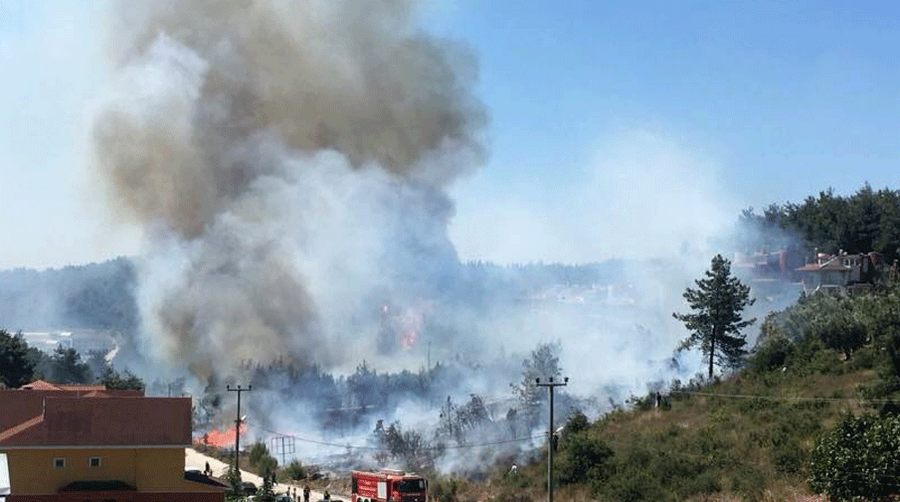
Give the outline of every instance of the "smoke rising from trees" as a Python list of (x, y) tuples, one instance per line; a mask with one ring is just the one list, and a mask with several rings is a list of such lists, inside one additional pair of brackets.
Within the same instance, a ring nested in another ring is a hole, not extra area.
[[(715, 212), (717, 199), (688, 176), (696, 169), (688, 155), (658, 155), (633, 161), (645, 148), (628, 149), (599, 166), (605, 175), (588, 185), (602, 195), (595, 204), (619, 207), (598, 233), (573, 225), (564, 235), (590, 234), (591, 249), (599, 250), (628, 229), (641, 238), (627, 242), (675, 255), (664, 262), (629, 262), (618, 268), (617, 288), (602, 283), (525, 286), (524, 274), (462, 265), (446, 230), (455, 210), (448, 193), (455, 180), (478, 167), (487, 153), (482, 138), (487, 113), (471, 91), (478, 71), (471, 55), (457, 44), (429, 36), (417, 28), (411, 1), (309, 1), (303, 2), (123, 2), (112, 19), (112, 44), (117, 76), (94, 117), (92, 164), (116, 215), (143, 228), (148, 251), (136, 261), (136, 299), (141, 321), (134, 350), (147, 359), (148, 381), (192, 372), (215, 414), (224, 412), (214, 394), (229, 377), (253, 378), (254, 363), (280, 362), (267, 387), (254, 380), (254, 408), (271, 411), (289, 401), (305, 411), (268, 425), (275, 430), (315, 430), (324, 410), (366, 406), (353, 396), (346, 401), (326, 381), (366, 360), (385, 373), (419, 368), (434, 351), (434, 362), (458, 357), (448, 387), (433, 386), (433, 394), (462, 401), (471, 393), (505, 399), (511, 382), (520, 381), (522, 356), (539, 344), (561, 340), (558, 368), (580, 372), (570, 391), (594, 397), (623, 399), (652, 380), (664, 380), (680, 370), (669, 359), (681, 332), (668, 315), (678, 307), (675, 294), (707, 261), (706, 241), (718, 227), (695, 215)], [(433, 405), (421, 393), (408, 400), (384, 399), (385, 421), (433, 422)], [(647, 179), (681, 181), (661, 198)], [(553, 245), (578, 245), (576, 239), (559, 239)], [(523, 429), (529, 427), (533, 413), (522, 413)], [(644, 199), (658, 201), (648, 212)], [(665, 242), (644, 242), (656, 234)], [(649, 218), (665, 211), (671, 218)], [(695, 245), (678, 247), (687, 238)], [(369, 396), (392, 389), (376, 388)]]
[(284, 354), (296, 360), (334, 362), (351, 345), (357, 346), (385, 300), (406, 303), (428, 295), (451, 279), (458, 261), (445, 229), (453, 208), (444, 189), (462, 174), (477, 166), (485, 153), (479, 136), (486, 114), (471, 92), (476, 67), (467, 52), (454, 44), (425, 35), (414, 26), (411, 1), (350, 2), (316, 0), (304, 2), (128, 2), (114, 17), (113, 37), (118, 81), (97, 115), (93, 131), (96, 171), (106, 184), (117, 213), (144, 226), (152, 251), (141, 264), (139, 301), (148, 351), (206, 379), (215, 361), (266, 360)]

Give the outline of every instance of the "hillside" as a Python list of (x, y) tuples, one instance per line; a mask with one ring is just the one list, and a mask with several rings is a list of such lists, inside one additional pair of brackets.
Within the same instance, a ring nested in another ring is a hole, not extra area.
[[(873, 491), (866, 501), (888, 494), (900, 494), (900, 440), (897, 404), (900, 400), (900, 339), (899, 331), (900, 289), (894, 287), (851, 298), (809, 297), (787, 310), (770, 315), (763, 327), (764, 339), (740, 371), (711, 382), (698, 378), (687, 383), (672, 382), (657, 408), (654, 394), (633, 400), (627, 409), (615, 411), (591, 424), (582, 414), (571, 415), (560, 439), (556, 465), (559, 483), (557, 500), (577, 501), (684, 500), (824, 500), (815, 494), (829, 486), (861, 485)], [(531, 501), (545, 498), (546, 468), (545, 455), (511, 475), (508, 464), (498, 466), (483, 484), (454, 479), (440, 479), (435, 484), (437, 500)], [(869, 463), (848, 453), (844, 458), (824, 448), (829, 433), (849, 416), (871, 416), (893, 425), (886, 451)], [(837, 342), (827, 335), (838, 324), (846, 334), (861, 330), (865, 336), (852, 343)], [(842, 479), (823, 479), (822, 461), (844, 461), (826, 475)], [(812, 468), (817, 457), (821, 467)], [(814, 450), (821, 441), (818, 457)]]
[(59, 329), (67, 328), (108, 329), (127, 333), (137, 327), (139, 316), (133, 293), (136, 280), (134, 266), (131, 260), (121, 257), (109, 261), (47, 270), (17, 269), (0, 271), (0, 327), (13, 331)]
[[(138, 282), (135, 258), (119, 257), (108, 261), (40, 270), (20, 268), (0, 271), (0, 328), (13, 332), (76, 329), (99, 329), (116, 331), (125, 336), (132, 334), (140, 325), (140, 315), (136, 297), (136, 289)], [(627, 265), (637, 263), (623, 260), (610, 260), (602, 262), (576, 265), (552, 264), (498, 265), (482, 262), (462, 263), (460, 277), (466, 293), (473, 301), (481, 296), (505, 295), (512, 298), (517, 298), (528, 292), (542, 290), (558, 284), (586, 286), (613, 283), (622, 280), (622, 270)]]

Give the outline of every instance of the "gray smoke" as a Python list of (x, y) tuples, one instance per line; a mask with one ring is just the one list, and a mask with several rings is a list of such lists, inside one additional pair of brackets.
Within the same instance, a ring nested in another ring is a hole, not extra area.
[(418, 31), (411, 1), (258, 1), (126, 2), (113, 17), (112, 39), (118, 76), (113, 91), (100, 109), (94, 127), (95, 163), (119, 215), (143, 226), (151, 248), (141, 265), (139, 298), (147, 351), (176, 366), (188, 366), (200, 377), (208, 375), (214, 363), (279, 357), (330, 363), (364, 350), (382, 301), (422, 302), (458, 262), (445, 228), (454, 208), (444, 192), (451, 182), (480, 163), (485, 152), (480, 136), (486, 113), (470, 91), (477, 72), (472, 58), (461, 47)]

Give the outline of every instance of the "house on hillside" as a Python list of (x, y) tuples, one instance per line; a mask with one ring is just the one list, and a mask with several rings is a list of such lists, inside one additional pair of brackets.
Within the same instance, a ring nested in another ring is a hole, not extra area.
[(838, 254), (816, 253), (816, 257), (813, 263), (809, 263), (797, 269), (800, 274), (805, 293), (809, 294), (821, 291), (843, 294), (859, 290), (864, 290), (869, 288), (883, 265), (883, 258), (881, 254), (876, 252), (851, 254), (840, 250)]
[(801, 250), (793, 246), (771, 251), (765, 249), (757, 251), (753, 254), (735, 253), (732, 263), (733, 270), (746, 279), (755, 282), (768, 281), (795, 282), (799, 279), (797, 275), (797, 269), (803, 265), (805, 261)]
[(0, 470), (0, 481), (7, 481), (8, 487), (0, 486), (0, 500), (5, 494), (6, 502), (223, 502), (225, 485), (207, 477), (185, 472), (185, 448), (191, 444), (191, 398), (146, 398), (141, 391), (108, 390), (102, 386), (67, 386), (38, 381), (14, 390), (0, 390)]

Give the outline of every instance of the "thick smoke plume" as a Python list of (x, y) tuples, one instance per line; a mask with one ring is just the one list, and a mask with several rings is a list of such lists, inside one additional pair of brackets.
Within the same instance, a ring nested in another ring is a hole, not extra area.
[(444, 191), (460, 175), (478, 165), (485, 151), (479, 137), (486, 115), (471, 91), (476, 69), (465, 49), (417, 31), (411, 1), (309, 1), (297, 2), (259, 1), (127, 2), (114, 18), (113, 41), (118, 74), (115, 90), (98, 113), (94, 131), (97, 170), (108, 184), (117, 212), (145, 227), (151, 251), (142, 263), (139, 298), (147, 350), (176, 366), (186, 366), (205, 379), (216, 364), (237, 364), (241, 359), (269, 360), (281, 356), (303, 362), (337, 363), (339, 359), (359, 360), (352, 350), (369, 351), (379, 312), (386, 301), (412, 306), (451, 284), (458, 260), (445, 232), (453, 208)]
[[(480, 165), (486, 152), (481, 137), (487, 114), (472, 92), (477, 68), (466, 50), (418, 31), (411, 1), (200, 2), (127, 2), (113, 18), (112, 40), (117, 71), (113, 89), (100, 106), (93, 132), (95, 165), (118, 215), (139, 224), (147, 238), (147, 252), (137, 259), (138, 346), (119, 357), (152, 381), (171, 381), (189, 371), (198, 409), (212, 423), (232, 414), (222, 389), (226, 383), (253, 383), (255, 390), (248, 404), (252, 435), (261, 439), (275, 431), (331, 439), (337, 444), (368, 445), (377, 419), (431, 432), (441, 442), (496, 444), (496, 439), (527, 441), (484, 450), (486, 455), (532, 445), (532, 433), (541, 431), (543, 404), (514, 398), (509, 385), (529, 386), (536, 375), (523, 374), (523, 360), (537, 346), (558, 346), (558, 366), (550, 374), (572, 376), (569, 394), (556, 402), (560, 418), (578, 406), (594, 416), (634, 394), (695, 373), (696, 355), (671, 356), (685, 331), (670, 315), (685, 308), (680, 294), (708, 265), (722, 213), (712, 171), (668, 143), (638, 134), (634, 147), (607, 150), (597, 170), (555, 210), (536, 211), (533, 199), (515, 207), (512, 220), (487, 215), (488, 230), (519, 229), (509, 248), (537, 253), (563, 249), (572, 261), (618, 255), (640, 257), (592, 265), (500, 266), (461, 262), (446, 232), (455, 208), (447, 194), (455, 180)], [(471, 451), (441, 458), (439, 468), (464, 471), (471, 463)], [(466, 439), (447, 418), (452, 415), (469, 425)], [(333, 454), (335, 447), (320, 444), (323, 454)], [(541, 232), (542, 217), (553, 222)]]

